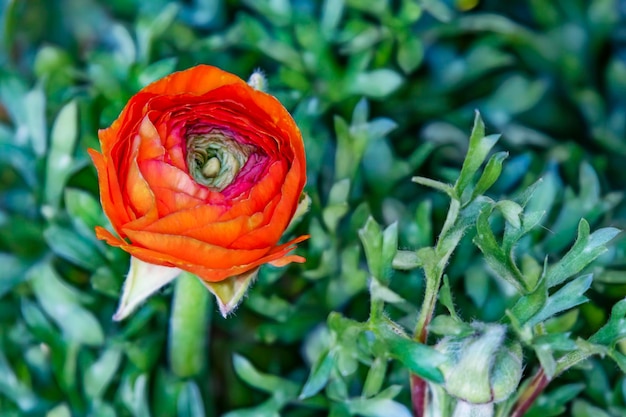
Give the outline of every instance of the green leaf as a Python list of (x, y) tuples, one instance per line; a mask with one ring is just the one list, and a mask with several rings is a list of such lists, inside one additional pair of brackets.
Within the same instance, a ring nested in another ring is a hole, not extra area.
[(63, 403), (55, 407), (47, 413), (46, 412), (46, 417), (71, 417), (71, 413), (70, 409), (67, 404)]
[(35, 154), (40, 157), (46, 154), (47, 148), (47, 131), (45, 114), (46, 98), (44, 90), (40, 87), (37, 87), (23, 97), (23, 102), (26, 113), (26, 126), (30, 134), (31, 146)]
[(626, 336), (626, 298), (620, 301), (613, 306), (610, 317), (608, 322), (593, 335), (589, 340), (589, 342), (606, 346), (610, 346), (619, 340)]
[(335, 232), (336, 229), (340, 220), (345, 216), (349, 209), (348, 199), (350, 190), (350, 180), (346, 178), (345, 179), (337, 181), (331, 188), (329, 193), (328, 202), (322, 213), (323, 220), (327, 227), (331, 232)]
[(500, 211), (508, 223), (516, 229), (520, 229), (522, 225), (520, 217), (523, 211), (522, 207), (518, 204), (513, 201), (509, 200), (502, 200), (497, 202), (495, 207)]
[(265, 374), (260, 372), (253, 366), (251, 362), (241, 355), (235, 354), (233, 357), (233, 364), (235, 372), (242, 380), (251, 386), (264, 392), (276, 395), (280, 393), (282, 397), (294, 398), (299, 393), (299, 386), (293, 382), (277, 376)]
[(152, 63), (142, 70), (138, 77), (138, 80), (141, 87), (143, 87), (168, 75), (174, 71), (179, 58), (171, 57)]
[(88, 192), (73, 188), (67, 188), (65, 191), (65, 206), (68, 213), (72, 219), (79, 219), (88, 229), (92, 230), (97, 226), (103, 223), (102, 209), (98, 200)]
[(44, 231), (44, 237), (48, 245), (56, 255), (90, 271), (95, 271), (101, 266), (105, 265), (105, 260), (96, 247), (94, 243), (82, 237), (70, 229), (54, 224), (50, 224)]
[(185, 383), (180, 391), (177, 403), (177, 416), (182, 417), (205, 417), (205, 411), (202, 396), (197, 384), (191, 380)]
[(64, 336), (70, 341), (91, 346), (97, 346), (102, 344), (104, 340), (104, 334), (98, 321), (89, 310), (83, 308), (78, 303), (82, 297), (76, 290), (66, 285), (48, 263), (36, 264), (29, 270), (28, 276), (38, 301), (45, 311), (63, 331)]
[(45, 201), (55, 212), (58, 208), (63, 188), (73, 169), (73, 157), (74, 151), (78, 137), (78, 107), (76, 101), (71, 101), (62, 108), (57, 117), (52, 128), (51, 139), (51, 145), (47, 159), (45, 189)]
[(515, 264), (512, 252), (506, 253), (499, 245), (491, 229), (489, 218), (494, 206), (489, 207), (491, 208), (483, 209), (479, 215), (476, 224), (477, 233), (473, 241), (483, 254), (485, 260), (497, 275), (511, 284), (519, 291), (524, 293), (530, 289), (525, 288), (526, 283), (524, 278)]
[(141, 374), (135, 378), (129, 375), (125, 376), (118, 391), (118, 395), (123, 403), (130, 411), (134, 417), (150, 417), (150, 415), (147, 398), (148, 378), (147, 374)]
[(336, 359), (335, 353), (332, 349), (319, 356), (311, 370), (310, 374), (299, 395), (299, 399), (305, 399), (311, 397), (319, 392), (327, 383), (330, 377), (332, 369), (335, 367)]
[(362, 397), (367, 398), (371, 397), (379, 393), (383, 385), (383, 384), (387, 370), (387, 366), (388, 362), (387, 358), (376, 357), (370, 366), (363, 386)]
[(84, 377), (84, 386), (85, 394), (92, 398), (100, 398), (104, 395), (105, 391), (111, 382), (116, 373), (122, 359), (121, 351), (117, 348), (111, 347), (104, 351), (98, 360), (91, 365), (86, 371)]
[(388, 283), (392, 273), (392, 263), (397, 250), (397, 223), (390, 225), (383, 233), (377, 222), (370, 216), (363, 227), (359, 231), (359, 236), (364, 247), (369, 269), (371, 274), (382, 283)]
[(591, 285), (593, 278), (591, 274), (579, 277), (568, 283), (555, 293), (549, 296), (543, 308), (530, 319), (528, 324), (533, 326), (559, 313), (570, 309), (589, 300), (583, 294), (588, 290)]
[(405, 74), (410, 74), (421, 64), (424, 54), (423, 44), (419, 38), (415, 36), (410, 35), (400, 41), (398, 47), (397, 60), (400, 67)]
[(392, 264), (393, 268), (401, 270), (411, 270), (417, 268), (421, 266), (421, 261), (415, 251), (403, 250), (398, 250), (393, 260)]
[(621, 230), (611, 227), (603, 228), (596, 231), (590, 235), (590, 230), (589, 223), (585, 220), (581, 218), (578, 228), (578, 236), (572, 248), (555, 264), (548, 269), (546, 279), (549, 287), (558, 285), (579, 272), (590, 263), (603, 253), (607, 251), (606, 244), (619, 234)]
[(508, 156), (508, 152), (498, 152), (490, 157), (477, 183), (472, 192), (472, 196), (470, 200), (474, 200), (477, 196), (482, 195), (497, 181), (502, 171), (503, 162)]
[(352, 81), (349, 87), (349, 90), (352, 94), (381, 99), (386, 97), (394, 92), (402, 85), (404, 81), (401, 75), (394, 71), (389, 69), (378, 69), (367, 72), (362, 72), (357, 74)]
[(437, 367), (446, 360), (445, 356), (434, 349), (398, 333), (396, 327), (388, 323), (381, 322), (373, 331), (387, 347), (391, 356), (398, 360), (407, 368), (412, 372), (427, 380), (437, 383), (444, 383), (443, 375)]
[(454, 187), (457, 195), (462, 195), (464, 190), (471, 182), (490, 151), (500, 137), (499, 135), (493, 135), (485, 136), (485, 126), (478, 110), (475, 115), (474, 124), (469, 141), (468, 150), (461, 171)]
[(0, 265), (2, 265), (2, 274), (0, 274), (0, 298), (12, 290), (17, 285), (25, 280), (25, 273), (28, 268), (28, 264), (12, 254), (4, 253), (0, 252)]
[(386, 417), (390, 416), (399, 417), (411, 417), (411, 412), (403, 405), (397, 402), (387, 398), (373, 398), (369, 399), (361, 398), (347, 401), (347, 406), (352, 414), (365, 417)]
[(453, 187), (448, 184), (443, 183), (439, 181), (433, 180), (425, 177), (415, 176), (411, 180), (416, 183), (421, 185), (435, 189), (443, 192), (451, 197), (457, 196), (456, 195)]
[(39, 401), (36, 395), (19, 380), (14, 372), (11, 368), (2, 350), (0, 350), (0, 393), (7, 397), (17, 405), (21, 411), (26, 412), (34, 411), (37, 406)]

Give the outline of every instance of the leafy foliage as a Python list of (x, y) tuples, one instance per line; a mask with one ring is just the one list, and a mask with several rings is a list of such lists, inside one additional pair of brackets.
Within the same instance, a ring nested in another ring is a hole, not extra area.
[[(414, 0), (236, 1), (96, 0), (0, 1), (0, 265), (0, 414), (8, 416), (279, 416), (410, 416), (409, 372), (445, 388), (443, 340), (478, 340), (477, 327), (496, 322), (506, 330), (494, 352), (516, 340), (524, 347), (524, 382), (539, 368), (552, 380), (526, 416), (617, 416), (626, 413), (625, 301), (625, 241), (618, 235), (625, 222), (626, 74), (622, 28), (625, 18), (618, 0), (568, 1)], [(267, 74), (269, 90), (289, 108), (302, 131), (306, 143), (311, 210), (292, 232), (312, 235), (299, 251), (308, 262), (282, 269), (265, 266), (237, 314), (225, 320), (215, 313), (198, 327), (208, 336), (207, 347), (189, 362), (176, 357), (185, 350), (170, 341), (174, 293), (170, 287), (149, 300), (135, 315), (120, 324), (112, 321), (129, 256), (94, 239), (93, 227), (107, 224), (98, 202), (96, 175), (85, 150), (98, 147), (97, 129), (109, 125), (131, 95), (143, 86), (175, 70), (202, 62), (215, 65), (246, 78), (257, 67)], [(438, 388), (433, 392), (446, 415), (453, 415), (456, 400)], [(504, 417), (515, 408), (517, 393), (496, 405), (495, 414)]]

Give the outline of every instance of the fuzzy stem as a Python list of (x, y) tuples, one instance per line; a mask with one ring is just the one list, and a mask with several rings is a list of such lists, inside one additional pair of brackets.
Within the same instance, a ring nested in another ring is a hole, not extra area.
[(192, 377), (199, 374), (206, 365), (206, 347), (208, 343), (209, 325), (209, 309), (212, 299), (208, 291), (194, 274), (184, 273), (177, 278), (170, 322), (169, 347), (169, 359), (171, 368), (174, 374), (182, 378)]
[(522, 393), (516, 403), (514, 409), (510, 415), (510, 417), (522, 417), (545, 388), (548, 385), (549, 381), (541, 367), (535, 375), (530, 383)]
[[(414, 340), (421, 343), (426, 343), (428, 335), (428, 326), (433, 316), (445, 267), (452, 253), (460, 241), (461, 234), (450, 233), (458, 218), (460, 210), (460, 201), (454, 197), (451, 201), (447, 216), (441, 232), (439, 240), (435, 248), (435, 252), (437, 259), (435, 264), (424, 268), (426, 286), (423, 300), (418, 319), (414, 333)], [(421, 417), (425, 416), (427, 404), (428, 390), (428, 386), (426, 381), (413, 373), (410, 377), (411, 395), (414, 417)]]

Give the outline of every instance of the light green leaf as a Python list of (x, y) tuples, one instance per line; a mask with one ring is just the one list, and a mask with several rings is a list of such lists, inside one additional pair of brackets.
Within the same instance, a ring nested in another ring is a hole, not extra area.
[(45, 201), (54, 211), (58, 208), (63, 188), (73, 168), (72, 164), (74, 151), (78, 137), (78, 107), (76, 101), (71, 101), (62, 108), (57, 117), (52, 128), (51, 139), (51, 144), (47, 159), (45, 189)]

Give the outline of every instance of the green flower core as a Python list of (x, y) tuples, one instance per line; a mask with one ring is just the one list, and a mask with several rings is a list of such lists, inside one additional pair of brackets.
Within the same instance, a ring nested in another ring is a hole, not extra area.
[(220, 131), (213, 131), (209, 133), (191, 135), (187, 137), (187, 163), (189, 172), (195, 181), (217, 191), (222, 191), (231, 184), (247, 161), (252, 151), (251, 146), (240, 143)]

